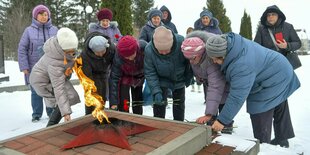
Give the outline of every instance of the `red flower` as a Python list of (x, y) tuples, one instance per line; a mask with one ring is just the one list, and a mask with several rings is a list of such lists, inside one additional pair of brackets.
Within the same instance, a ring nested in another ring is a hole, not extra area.
[(117, 34), (116, 34), (113, 36), (117, 39), (119, 39), (121, 37)]
[(129, 103), (127, 99), (124, 99), (123, 105), (125, 105), (123, 107), (124, 111), (129, 112)]

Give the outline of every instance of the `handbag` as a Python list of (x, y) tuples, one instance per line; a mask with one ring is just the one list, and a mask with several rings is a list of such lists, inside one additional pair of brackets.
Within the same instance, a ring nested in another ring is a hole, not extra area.
[(286, 57), (291, 64), (294, 70), (302, 66), (302, 65), (297, 53), (293, 51), (289, 52), (286, 56)]
[[(286, 57), (292, 66), (294, 70), (302, 66), (302, 65), (297, 53), (295, 51), (291, 51), (287, 53)], [(270, 29), (268, 29), (270, 36), (277, 50), (278, 52), (279, 50), (280, 49), (276, 46), (275, 39)]]

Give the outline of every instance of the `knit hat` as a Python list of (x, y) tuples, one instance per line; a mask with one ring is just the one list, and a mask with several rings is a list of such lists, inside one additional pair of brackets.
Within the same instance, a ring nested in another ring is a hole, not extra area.
[(213, 16), (213, 14), (207, 9), (203, 10), (200, 14), (200, 18), (205, 17), (203, 16), (207, 16), (210, 20)]
[(49, 10), (46, 6), (42, 5), (38, 5), (35, 7), (34, 8), (32, 12), (32, 17), (36, 19), (38, 14), (43, 12), (47, 12), (49, 18), (50, 18), (50, 14), (51, 14)]
[(109, 47), (109, 45), (108, 41), (105, 37), (101, 36), (96, 36), (92, 38), (91, 39), (89, 42), (89, 48), (94, 52), (104, 52), (107, 50), (105, 49)]
[(66, 27), (62, 27), (64, 28), (59, 29), (56, 36), (59, 44), (63, 50), (74, 49), (76, 49), (78, 46), (78, 39), (75, 33), (75, 32), (70, 29)]
[(162, 12), (160, 10), (156, 9), (153, 9), (149, 11), (148, 16), (148, 20), (151, 20), (153, 17), (158, 16), (159, 16), (161, 20), (162, 18)]
[(120, 56), (124, 57), (128, 57), (134, 54), (138, 49), (138, 44), (137, 40), (133, 37), (129, 35), (125, 35), (127, 36), (122, 37), (119, 41), (117, 45), (117, 49), (119, 53)]
[(173, 44), (173, 36), (172, 31), (163, 26), (160, 26), (156, 28), (153, 35), (153, 41), (154, 45), (156, 48), (156, 49), (160, 51), (165, 50), (170, 50)]
[(107, 8), (105, 8), (101, 9), (97, 14), (97, 17), (99, 21), (103, 20), (104, 19), (109, 19), (111, 21), (113, 17), (113, 14), (111, 10)]
[(195, 56), (199, 56), (203, 54), (205, 50), (205, 43), (200, 38), (196, 37), (189, 37), (191, 38), (186, 38), (183, 42), (181, 46), (181, 49), (183, 53), (184, 57), (187, 57), (185, 58), (190, 59), (194, 57)]
[(227, 52), (227, 44), (226, 35), (216, 35), (211, 37), (207, 40), (206, 47), (206, 51), (208, 56), (211, 57), (222, 57), (226, 56)]

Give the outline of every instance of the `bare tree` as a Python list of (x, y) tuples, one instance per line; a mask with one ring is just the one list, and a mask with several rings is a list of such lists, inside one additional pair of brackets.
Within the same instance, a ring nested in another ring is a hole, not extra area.
[(25, 9), (25, 5), (24, 1), (22, 1), (17, 5), (15, 6), (7, 16), (7, 22), (3, 24), (5, 29), (4, 34), (4, 39), (5, 55), (5, 59), (8, 60), (17, 60), (17, 53), (19, 41), (24, 30), (30, 23), (31, 19)]

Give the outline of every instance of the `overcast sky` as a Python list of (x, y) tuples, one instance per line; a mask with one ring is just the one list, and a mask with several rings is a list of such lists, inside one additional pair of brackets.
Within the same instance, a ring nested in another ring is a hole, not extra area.
[[(239, 34), (240, 28), (240, 22), (243, 15), (244, 9), (251, 17), (253, 36), (255, 35), (256, 31), (257, 24), (262, 14), (268, 6), (276, 4), (282, 11), (286, 16), (286, 21), (292, 24), (295, 29), (306, 29), (309, 37), (310, 37), (310, 18), (306, 15), (310, 15), (310, 2), (306, 0), (250, 0), (223, 0), (224, 6), (226, 9), (226, 16), (230, 17), (231, 23), (232, 31)], [(206, 0), (190, 0), (192, 1), (184, 0), (155, 0), (155, 4), (154, 6), (159, 8), (163, 5), (166, 5), (172, 13), (172, 22), (174, 22), (180, 34), (183, 35), (185, 34), (187, 27), (192, 26), (195, 20), (199, 18), (199, 15), (205, 5), (206, 7)]]

